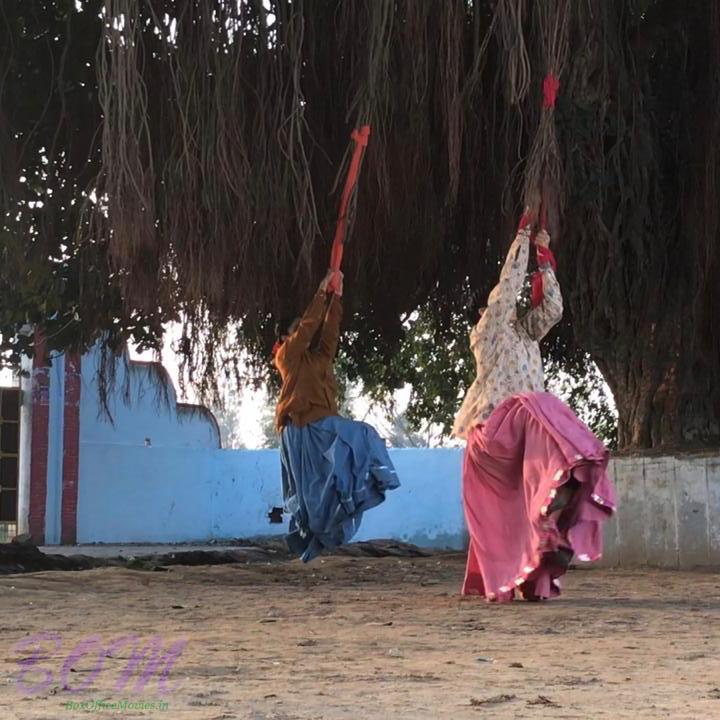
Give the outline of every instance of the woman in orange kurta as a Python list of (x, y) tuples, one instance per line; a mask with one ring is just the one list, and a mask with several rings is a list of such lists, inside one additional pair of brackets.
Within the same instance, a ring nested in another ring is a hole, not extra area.
[[(276, 410), (276, 425), (281, 438), (282, 483), (286, 509), (291, 515), (288, 545), (307, 562), (326, 549), (348, 542), (357, 532), (364, 512), (384, 501), (386, 491), (398, 487), (399, 482), (384, 442), (369, 424), (338, 417), (336, 397), (337, 390), (333, 367), (339, 336), (342, 313), (342, 274), (329, 271), (302, 318), (294, 321), (280, 339), (281, 343), (275, 354), (275, 364), (282, 378), (282, 386)], [(331, 286), (330, 300), (327, 304), (328, 290)]]

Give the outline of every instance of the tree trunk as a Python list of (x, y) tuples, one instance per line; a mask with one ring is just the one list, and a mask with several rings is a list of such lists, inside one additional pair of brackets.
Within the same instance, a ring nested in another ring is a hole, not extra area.
[(655, 451), (688, 450), (720, 445), (720, 356), (705, 352), (693, 341), (698, 331), (693, 314), (684, 310), (679, 321), (682, 331), (679, 339), (687, 342), (674, 342), (663, 351), (655, 338), (668, 337), (674, 327), (678, 327), (678, 320), (669, 314), (663, 318), (666, 327), (653, 327), (653, 333), (641, 334), (623, 344), (627, 350), (623, 353), (596, 352), (597, 361), (613, 392), (619, 413), (618, 432), (618, 446), (622, 451), (645, 450)]
[[(716, 2), (695, 3), (692, 11), (668, 0), (648, 4), (645, 12), (634, 16), (628, 4), (620, 2), (579, 4), (578, 47), (584, 40), (588, 61), (572, 63), (564, 79), (565, 101), (561, 126), (569, 195), (566, 235), (559, 257), (575, 341), (592, 355), (612, 389), (619, 413), (619, 450), (662, 451), (720, 446), (720, 335), (717, 321), (720, 303), (716, 274), (720, 265), (720, 214), (717, 207), (720, 184), (720, 77), (709, 71), (719, 60), (720, 11)], [(601, 31), (583, 14), (591, 10), (605, 22)], [(683, 48), (683, 62), (674, 62), (676, 49)], [(628, 47), (621, 38), (634, 38)]]

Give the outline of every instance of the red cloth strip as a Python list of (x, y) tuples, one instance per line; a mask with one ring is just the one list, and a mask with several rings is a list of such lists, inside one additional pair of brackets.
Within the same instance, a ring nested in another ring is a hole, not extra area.
[(537, 261), (540, 266), (548, 264), (552, 266), (553, 270), (557, 270), (557, 265), (556, 260), (553, 253), (550, 248), (538, 245), (536, 247)]
[(522, 215), (518, 226), (518, 230), (523, 230), (530, 226), (534, 225), (535, 221), (535, 214), (533, 210), (527, 209)]
[[(543, 302), (544, 296), (544, 291), (543, 274), (539, 269), (531, 275), (531, 308), (537, 308)], [(543, 246), (537, 245), (536, 252), (538, 264), (541, 266), (549, 264), (553, 270), (557, 270), (557, 264), (554, 255), (550, 249)]]
[[(364, 152), (368, 144), (371, 126), (365, 125), (358, 130), (354, 130), (351, 135), (351, 139), (355, 144), (344, 189), (342, 194), (334, 239), (331, 252), (330, 268), (334, 270), (340, 270), (343, 255), (344, 243), (347, 230), (347, 211), (350, 199), (358, 178), (360, 167)], [(335, 283), (334, 278), (327, 289), (332, 292), (335, 288)]]
[(543, 105), (545, 109), (553, 109), (555, 106), (560, 86), (559, 79), (551, 72), (549, 72), (543, 82)]
[(544, 292), (542, 272), (537, 271), (532, 274), (531, 281), (531, 307), (534, 309), (538, 307), (542, 302), (544, 298)]

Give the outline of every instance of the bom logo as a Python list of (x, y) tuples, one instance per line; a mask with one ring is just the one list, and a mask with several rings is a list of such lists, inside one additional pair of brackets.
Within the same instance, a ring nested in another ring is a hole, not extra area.
[[(164, 647), (164, 639), (160, 636), (154, 636), (144, 640), (134, 635), (122, 636), (107, 643), (98, 635), (87, 636), (79, 641), (63, 659), (61, 635), (54, 632), (43, 632), (31, 635), (18, 642), (13, 648), (19, 668), (16, 677), (18, 692), (24, 695), (35, 695), (43, 692), (52, 685), (57, 685), (66, 691), (76, 693), (90, 690), (103, 671), (107, 659), (116, 657), (119, 653), (128, 654), (127, 663), (118, 676), (114, 686), (115, 692), (128, 691), (135, 694), (144, 691), (153, 678), (157, 678), (158, 687), (163, 696), (175, 692), (180, 685), (169, 683), (171, 671), (187, 644), (187, 639), (176, 640)], [(82, 663), (84, 676), (86, 666), (95, 663), (84, 678), (74, 674), (77, 667)]]

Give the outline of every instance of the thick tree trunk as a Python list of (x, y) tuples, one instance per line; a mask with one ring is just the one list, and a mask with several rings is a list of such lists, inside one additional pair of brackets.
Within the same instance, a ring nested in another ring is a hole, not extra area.
[[(681, 321), (683, 330), (681, 334), (687, 343), (676, 343), (672, 349), (663, 351), (650, 335), (637, 337), (635, 342), (627, 342), (625, 353), (613, 353), (611, 358), (601, 351), (598, 363), (613, 392), (619, 413), (618, 442), (620, 450), (688, 450), (698, 448), (720, 446), (720, 356), (704, 353), (692, 339), (698, 331), (691, 313), (684, 312)], [(656, 337), (669, 336), (668, 328), (655, 328)], [(669, 326), (676, 322), (674, 318), (665, 317)]]
[[(613, 391), (619, 414), (619, 450), (661, 451), (720, 446), (720, 294), (716, 277), (720, 263), (720, 217), (717, 192), (720, 187), (720, 77), (707, 69), (716, 67), (719, 56), (720, 10), (715, 2), (695, 3), (690, 13), (687, 6), (665, 0), (648, 4), (645, 12), (635, 18), (625, 2), (579, 4), (578, 47), (584, 39), (589, 62), (572, 62), (564, 80), (566, 104), (561, 127), (570, 195), (566, 244), (559, 254), (575, 341), (592, 355)], [(688, 34), (682, 62), (671, 61), (683, 24)], [(595, 34), (593, 18), (583, 15), (589, 9), (605, 22), (602, 30)], [(632, 37), (629, 47), (619, 38)], [(590, 127), (601, 129), (597, 135), (587, 131)], [(620, 61), (612, 65), (607, 59), (613, 57)]]

